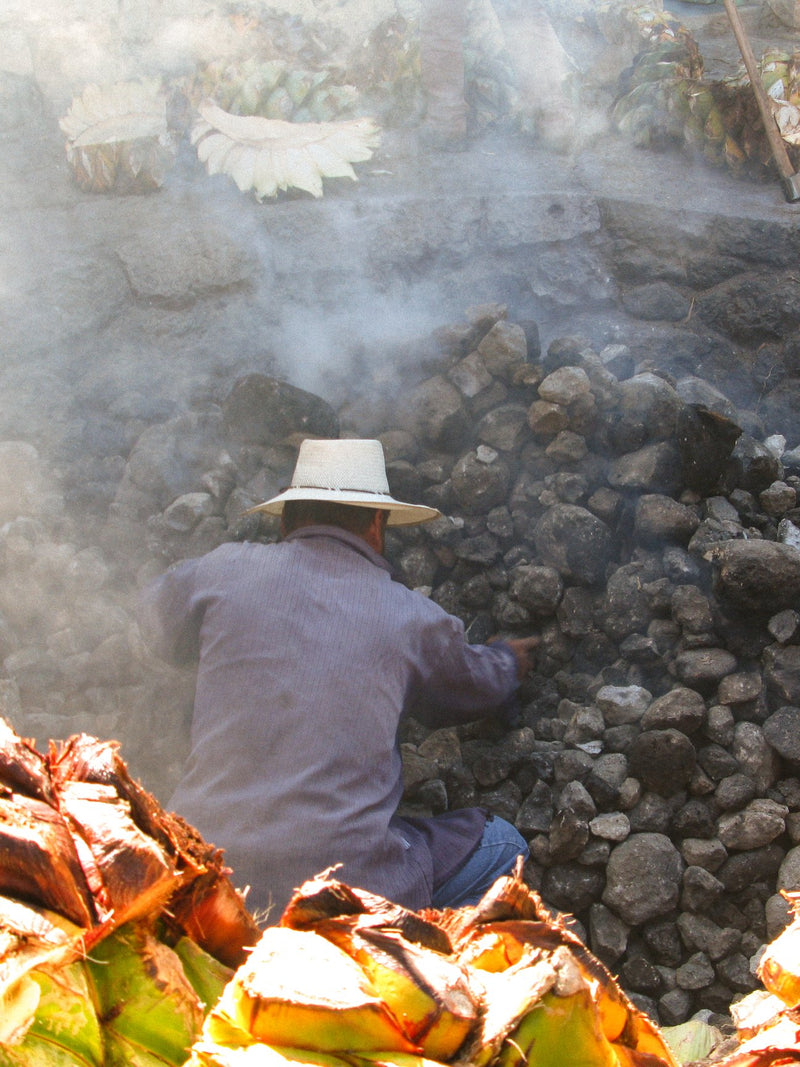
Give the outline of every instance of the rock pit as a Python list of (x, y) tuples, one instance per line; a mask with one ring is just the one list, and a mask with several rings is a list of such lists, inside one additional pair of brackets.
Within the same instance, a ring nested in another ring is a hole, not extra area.
[(403, 734), (407, 810), (432, 813), (476, 802), (514, 822), (531, 844), (528, 876), (550, 906), (575, 916), (593, 950), (620, 975), (623, 984), (662, 1024), (676, 1024), (702, 1009), (724, 1014), (732, 998), (756, 988), (752, 960), (787, 918), (779, 889), (800, 886), (800, 745), (800, 548), (800, 454), (699, 376), (675, 377), (636, 361), (623, 343), (597, 349), (580, 336), (555, 339), (542, 352), (535, 322), (515, 323), (501, 305), (484, 305), (430, 336), (418, 371), (374, 401), (338, 404), (264, 374), (245, 375), (213, 402), (150, 424), (133, 443), (103, 525), (81, 530), (68, 496), (81, 485), (77, 466), (53, 486), (33, 445), (2, 443), (10, 497), (0, 538), (7, 579), (2, 585), (3, 713), (22, 731), (43, 740), (84, 730), (119, 740), (134, 772), (160, 796), (168, 795), (184, 754), (193, 678), (148, 658), (133, 621), (132, 591), (169, 563), (234, 538), (275, 539), (273, 521), (242, 513), (286, 483), (304, 434), (380, 436), (394, 494), (437, 506), (444, 516), (421, 527), (391, 532), (387, 552), (407, 583), (463, 618), (471, 640), (535, 630), (543, 635), (537, 668), (521, 689), (518, 720), (511, 731), (486, 723), (428, 733), (411, 720)]

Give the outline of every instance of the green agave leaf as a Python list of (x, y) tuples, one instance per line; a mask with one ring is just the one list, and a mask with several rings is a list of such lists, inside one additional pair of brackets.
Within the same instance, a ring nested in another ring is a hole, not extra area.
[(589, 989), (564, 997), (548, 992), (537, 1005), (533, 1007), (504, 1045), (498, 1060), (499, 1067), (523, 1067), (530, 1062), (539, 1067), (564, 1067), (566, 1049), (570, 1067), (612, 1067), (618, 1062), (612, 1046), (601, 1033)]
[(90, 985), (83, 962), (76, 962), (48, 972), (43, 970), (31, 972), (29, 978), (39, 986), (39, 1002), (32, 1022), (23, 1040), (15, 1045), (0, 1045), (0, 1067), (103, 1067), (103, 1043)]
[(670, 1048), (680, 1063), (688, 1063), (698, 1060), (705, 1059), (721, 1038), (721, 1032), (704, 1021), (698, 1020), (692, 1020), (676, 1026), (662, 1028), (662, 1034)]
[(185, 974), (207, 1012), (216, 1003), (228, 982), (233, 976), (234, 970), (224, 965), (189, 938), (183, 936), (174, 947), (174, 951), (181, 961)]
[(141, 924), (128, 924), (97, 944), (87, 965), (96, 990), (106, 1050), (106, 1067), (155, 1067), (165, 1064), (181, 1067), (185, 1062), (202, 1026), (203, 1012), (199, 999), (186, 976), (180, 959), (172, 949), (158, 940), (150, 929)]

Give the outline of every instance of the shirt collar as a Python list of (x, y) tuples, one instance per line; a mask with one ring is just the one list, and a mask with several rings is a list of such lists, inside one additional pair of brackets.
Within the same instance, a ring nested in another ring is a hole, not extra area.
[(393, 568), (385, 558), (374, 550), (362, 537), (338, 527), (330, 525), (312, 525), (298, 528), (286, 536), (283, 540), (287, 541), (302, 540), (317, 538), (326, 538), (341, 542), (362, 555), (375, 565), (384, 570), (394, 577)]

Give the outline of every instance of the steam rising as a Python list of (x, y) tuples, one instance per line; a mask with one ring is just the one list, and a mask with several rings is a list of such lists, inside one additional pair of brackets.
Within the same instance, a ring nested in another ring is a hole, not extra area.
[[(174, 677), (162, 679), (149, 661), (147, 686), (141, 682), (144, 659), (130, 611), (135, 579), (124, 567), (147, 523), (131, 533), (114, 526), (114, 496), (136, 442), (149, 428), (192, 411), (212, 422), (236, 377), (252, 372), (275, 373), (337, 405), (361, 397), (378, 402), (407, 373), (425, 363), (433, 330), (462, 319), (472, 304), (505, 303), (512, 318), (536, 321), (549, 336), (572, 332), (582, 306), (608, 306), (615, 293), (591, 244), (600, 226), (596, 204), (580, 190), (570, 198), (564, 188), (580, 153), (605, 127), (605, 95), (598, 89), (596, 112), (579, 109), (575, 87), (586, 71), (587, 36), (582, 3), (471, 0), (467, 9), (490, 71), (514, 70), (515, 130), (481, 129), (463, 151), (429, 152), (412, 124), (386, 129), (374, 159), (358, 167), (360, 182), (328, 181), (321, 202), (291, 194), (263, 204), (241, 194), (226, 175), (207, 176), (188, 142), (188, 79), (205, 63), (272, 56), (281, 48), (337, 67), (365, 48), (371, 31), (385, 18), (417, 24), (422, 7), (411, 0), (213, 0), (10, 0), (0, 14), (0, 199), (4, 220), (0, 249), (0, 301), (4, 321), (0, 419), (0, 550), (7, 574), (0, 592), (0, 660), (20, 693), (28, 733), (43, 739), (86, 729), (114, 736), (121, 722), (136, 721), (169, 740), (179, 762), (186, 693), (174, 694)], [(87, 85), (161, 77), (167, 90), (178, 158), (158, 192), (139, 196), (83, 193), (70, 178), (59, 121)], [(566, 263), (561, 249), (569, 242), (579, 253)]]

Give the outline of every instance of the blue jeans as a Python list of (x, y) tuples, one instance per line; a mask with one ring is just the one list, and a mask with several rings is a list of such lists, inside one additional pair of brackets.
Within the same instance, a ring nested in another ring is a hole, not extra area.
[(529, 852), (526, 841), (510, 823), (493, 815), (487, 820), (482, 837), (475, 850), (463, 865), (433, 893), (433, 907), (438, 908), (453, 908), (476, 904), (496, 880), (512, 870), (519, 854), (527, 859)]

